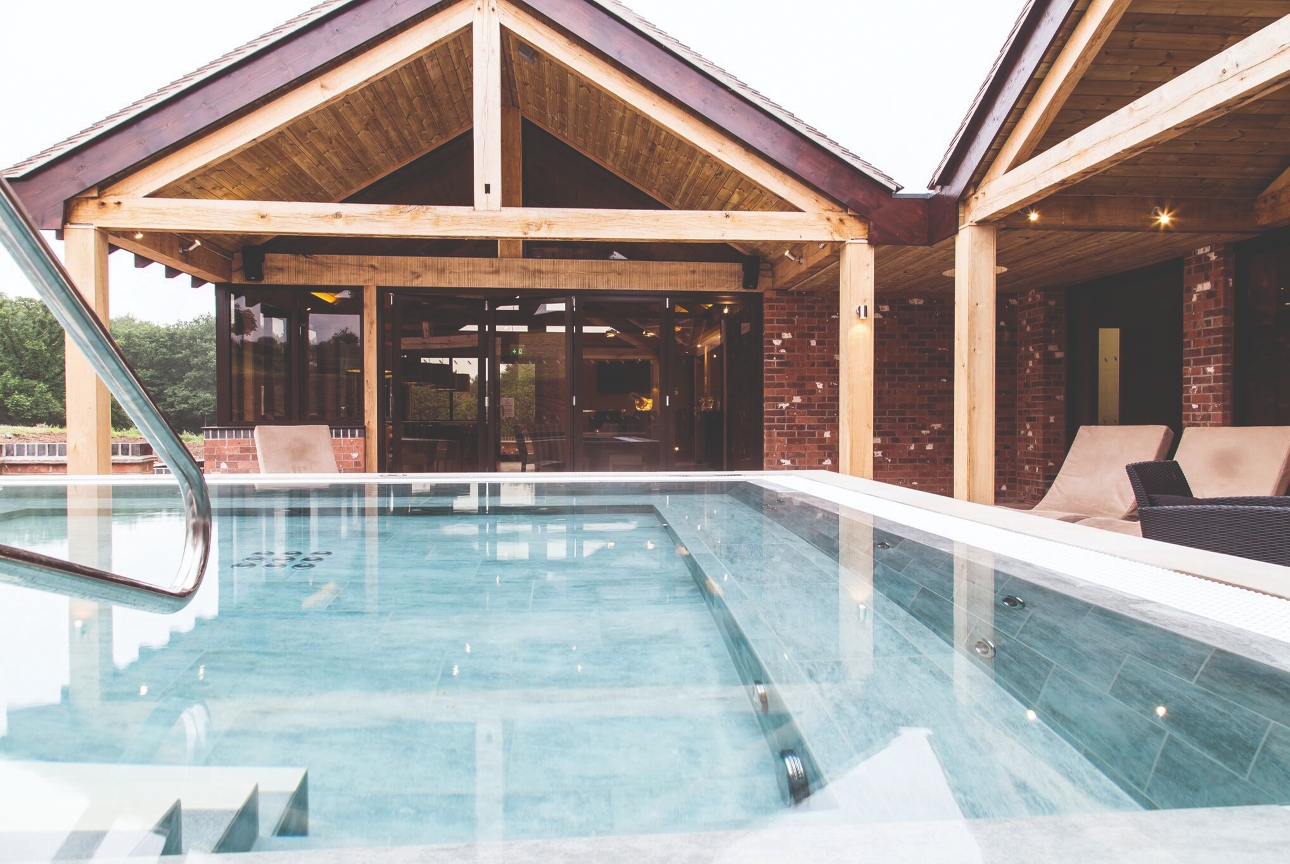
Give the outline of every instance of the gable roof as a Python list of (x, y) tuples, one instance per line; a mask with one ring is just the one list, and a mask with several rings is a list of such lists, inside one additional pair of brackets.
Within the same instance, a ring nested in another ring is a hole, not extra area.
[[(65, 200), (152, 159), (261, 104), (389, 36), (457, 2), (451, 0), (328, 0), (313, 9), (56, 145), (4, 171), (42, 228), (59, 228)], [(887, 175), (654, 26), (615, 0), (516, 0), (551, 23), (587, 43), (707, 121), (838, 202), (871, 220), (873, 241), (920, 245), (928, 240), (923, 202), (892, 196), (900, 187)]]

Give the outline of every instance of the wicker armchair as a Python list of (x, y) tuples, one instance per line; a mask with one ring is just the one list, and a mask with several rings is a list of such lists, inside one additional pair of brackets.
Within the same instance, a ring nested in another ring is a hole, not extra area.
[(1180, 465), (1172, 460), (1129, 464), (1126, 469), (1138, 503), (1143, 537), (1171, 543), (1290, 567), (1290, 497), (1251, 497), (1195, 498)]

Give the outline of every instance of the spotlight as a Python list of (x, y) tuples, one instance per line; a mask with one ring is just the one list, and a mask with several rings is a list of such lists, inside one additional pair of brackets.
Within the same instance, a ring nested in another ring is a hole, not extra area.
[(866, 304), (861, 304), (856, 307), (856, 316), (861, 320), (869, 320), (869, 306)]
[(194, 239), (191, 244), (187, 248), (181, 247), (179, 253), (184, 254), (191, 253), (202, 245), (200, 239)]
[(1155, 218), (1160, 226), (1166, 226), (1170, 224), (1172, 220), (1171, 214), (1158, 206), (1151, 211), (1151, 215)]
[(135, 232), (133, 236), (135, 240), (141, 240), (145, 237), (143, 232)]
[(1028, 220), (1032, 223), (1039, 222), (1040, 214), (1036, 211), (1031, 210), (1028, 215)]

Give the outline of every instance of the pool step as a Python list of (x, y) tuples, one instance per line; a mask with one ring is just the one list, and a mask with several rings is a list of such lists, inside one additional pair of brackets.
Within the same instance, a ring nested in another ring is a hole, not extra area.
[(297, 836), (308, 832), (307, 773), (302, 769), (162, 766), (21, 762), (0, 762), (0, 861), (34, 861), (243, 852), (251, 850), (261, 835)]

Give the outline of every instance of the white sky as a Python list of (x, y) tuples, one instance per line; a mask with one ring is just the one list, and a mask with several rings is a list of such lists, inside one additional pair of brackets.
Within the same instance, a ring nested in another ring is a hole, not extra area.
[[(1022, 0), (628, 0), (634, 10), (913, 190), (924, 189), (1024, 4)], [(304, 11), (311, 0), (63, 0), (44, 2), (4, 2), (5, 24), (0, 33), (0, 105), (0, 164), (12, 165)], [(213, 311), (213, 289), (189, 289), (187, 278), (164, 280), (160, 265), (135, 271), (131, 256), (118, 252), (111, 260), (112, 312), (165, 323)], [(0, 292), (31, 295), (6, 261), (0, 261)]]

